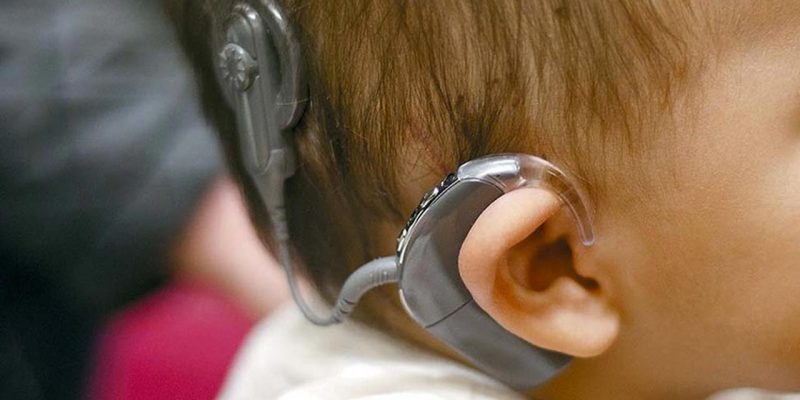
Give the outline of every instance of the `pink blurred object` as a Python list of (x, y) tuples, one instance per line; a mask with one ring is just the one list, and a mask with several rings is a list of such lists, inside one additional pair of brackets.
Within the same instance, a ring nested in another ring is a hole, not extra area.
[(122, 312), (112, 319), (101, 334), (96, 348), (95, 369), (90, 383), (88, 399), (93, 400), (125, 400), (190, 399), (194, 400), (213, 399), (219, 391), (235, 353), (254, 321), (235, 304), (218, 293), (198, 284), (184, 283), (173, 283)]

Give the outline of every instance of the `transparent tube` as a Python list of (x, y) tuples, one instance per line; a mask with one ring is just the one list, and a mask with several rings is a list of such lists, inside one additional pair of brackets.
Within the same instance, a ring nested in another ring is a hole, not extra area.
[(558, 196), (567, 207), (576, 224), (579, 237), (585, 246), (591, 246), (595, 241), (591, 209), (589, 199), (581, 190), (576, 181), (551, 163), (538, 157), (525, 154), (501, 154), (488, 156), (470, 161), (462, 165), (457, 172), (458, 179), (478, 179), (493, 184), (505, 192), (525, 187), (535, 187), (549, 190)]

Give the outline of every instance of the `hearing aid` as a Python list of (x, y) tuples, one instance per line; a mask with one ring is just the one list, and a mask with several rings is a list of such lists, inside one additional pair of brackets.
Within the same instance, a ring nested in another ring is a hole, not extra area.
[(296, 165), (292, 133), (306, 106), (308, 91), (299, 39), (282, 7), (276, 0), (251, 0), (235, 4), (216, 42), (216, 74), (228, 103), (235, 110), (240, 149), (245, 167), (267, 210), (277, 243), (278, 256), (285, 270), (293, 298), (307, 319), (318, 326), (343, 322), (355, 308), (363, 294), (375, 287), (392, 283), (397, 284), (399, 296), (408, 314), (423, 328), (456, 351), (485, 373), (516, 389), (530, 389), (552, 378), (572, 360), (570, 356), (534, 346), (507, 331), (476, 304), (458, 274), (458, 256), (463, 242), (473, 224), (487, 207), (505, 193), (522, 188), (535, 187), (552, 191), (569, 210), (582, 243), (590, 247), (595, 241), (590, 203), (574, 179), (546, 160), (527, 154), (499, 154), (482, 157), (465, 163), (425, 194), (398, 236), (396, 254), (372, 260), (356, 270), (347, 279), (329, 315), (319, 315), (309, 307), (300, 292), (291, 256), (284, 202), (284, 182), (294, 173)]

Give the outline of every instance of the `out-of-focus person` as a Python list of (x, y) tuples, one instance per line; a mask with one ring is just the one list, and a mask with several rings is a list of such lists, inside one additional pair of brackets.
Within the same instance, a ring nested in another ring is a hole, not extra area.
[(227, 182), (215, 144), (198, 112), (192, 85), (158, 1), (107, 0), (37, 1), (8, 0), (0, 3), (0, 279), (0, 399), (72, 399), (81, 397), (90, 371), (101, 368), (89, 366), (96, 333), (110, 315), (173, 278), (205, 288), (237, 306), (248, 320), (261, 317), (286, 296), (268, 254), (261, 248), (248, 223), (235, 188)]

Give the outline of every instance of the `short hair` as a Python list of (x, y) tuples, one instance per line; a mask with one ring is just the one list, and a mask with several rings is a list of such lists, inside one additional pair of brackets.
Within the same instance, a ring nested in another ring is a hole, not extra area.
[[(590, 197), (603, 196), (604, 158), (612, 148), (631, 154), (646, 144), (645, 128), (653, 130), (694, 75), (693, 41), (704, 26), (700, 6), (689, 0), (564, 0), (429, 1), (391, 0), (335, 1), (289, 0), (282, 2), (300, 35), (309, 73), (309, 104), (295, 132), (299, 163), (297, 174), (287, 182), (287, 209), (293, 247), (309, 278), (325, 298), (332, 299), (351, 270), (379, 255), (381, 225), (400, 226), (414, 205), (401, 200), (413, 194), (404, 193), (409, 165), (443, 175), (463, 162), (489, 153), (521, 152), (545, 156), (585, 180)], [(211, 32), (219, 32), (235, 1), (229, 0), (168, 0), (168, 10), (197, 74), (204, 111), (219, 133), (234, 175), (241, 185), (257, 228), (268, 243), (267, 217), (253, 185), (242, 166), (233, 112), (223, 99), (212, 68), (217, 49), (212, 48)], [(380, 294), (367, 297), (365, 310), (355, 315), (381, 323), (400, 303)]]

